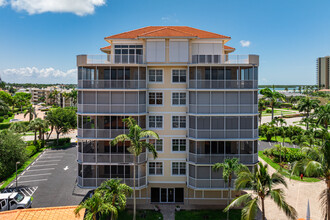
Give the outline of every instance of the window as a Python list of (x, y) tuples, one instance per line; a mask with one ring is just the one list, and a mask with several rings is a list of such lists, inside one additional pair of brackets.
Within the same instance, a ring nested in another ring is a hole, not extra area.
[(163, 93), (158, 93), (159, 92), (155, 93), (149, 93), (149, 104), (152, 105), (162, 105), (163, 103)]
[(163, 126), (163, 117), (161, 116), (149, 116), (149, 128), (162, 128)]
[(172, 116), (172, 128), (186, 128), (186, 116)]
[(172, 93), (172, 105), (186, 105), (186, 93)]
[(115, 45), (115, 63), (142, 63), (143, 45)]
[(172, 70), (172, 82), (175, 83), (186, 83), (186, 70)]
[(184, 162), (172, 162), (172, 175), (185, 175), (186, 173), (186, 163)]
[(150, 143), (154, 145), (157, 152), (162, 152), (163, 150), (163, 139), (157, 139), (159, 140), (154, 139), (150, 139), (149, 142)]
[(149, 72), (149, 82), (150, 82), (157, 83), (155, 82), (159, 83), (163, 82), (163, 70), (159, 69), (150, 69)]
[(186, 151), (186, 139), (172, 139), (172, 151)]
[(162, 175), (163, 173), (163, 163), (161, 162), (149, 162), (149, 175)]

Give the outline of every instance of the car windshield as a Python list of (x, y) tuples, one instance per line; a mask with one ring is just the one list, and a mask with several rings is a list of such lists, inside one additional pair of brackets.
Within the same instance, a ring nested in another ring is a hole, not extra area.
[(24, 198), (24, 195), (20, 193), (18, 193), (14, 198), (17, 202), (21, 202)]

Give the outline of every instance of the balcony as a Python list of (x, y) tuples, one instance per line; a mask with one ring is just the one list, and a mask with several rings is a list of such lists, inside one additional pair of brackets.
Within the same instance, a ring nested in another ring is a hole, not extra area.
[(189, 89), (258, 89), (258, 81), (256, 80), (204, 80), (198, 79), (196, 80), (189, 80)]
[[(79, 176), (78, 175), (77, 180), (78, 186), (82, 187), (91, 188), (95, 188), (101, 185), (101, 183), (111, 178), (83, 178)], [(136, 183), (135, 182), (135, 187), (140, 188), (144, 187), (147, 185), (146, 176), (138, 178), (135, 179)], [(120, 181), (133, 188), (134, 182), (133, 178), (118, 178), (122, 180)]]
[(189, 128), (188, 138), (201, 139), (254, 139), (258, 138), (258, 129), (242, 129), (236, 130), (238, 129), (233, 130), (229, 129), (224, 130), (210, 129), (195, 129)]
[(198, 179), (191, 177), (189, 177), (188, 187), (199, 188), (210, 188), (223, 189), (227, 188), (227, 183), (226, 185), (224, 179)]
[(258, 113), (258, 106), (256, 105), (252, 105), (244, 104), (236, 105), (224, 104), (220, 105), (210, 104), (205, 105), (201, 104), (196, 105), (194, 104), (190, 104), (189, 107), (189, 113), (194, 114), (254, 114)]
[(192, 55), (192, 60), (191, 64), (244, 64), (259, 65), (259, 56), (257, 55), (239, 55), (223, 54), (220, 54), (216, 55)]
[[(133, 163), (134, 157), (132, 154), (127, 153), (127, 154), (110, 153), (104, 154), (106, 153), (84, 153), (78, 152), (77, 156), (78, 160), (79, 161), (85, 163), (112, 163), (116, 164), (125, 163), (125, 164), (129, 163)], [(136, 159), (136, 163), (143, 163), (147, 161), (146, 152), (142, 152)]]
[(137, 54), (129, 54), (131, 55), (125, 54), (115, 54), (107, 55), (103, 54), (101, 55), (78, 55), (77, 58), (77, 65), (79, 66), (91, 64), (98, 64), (100, 65), (105, 64), (103, 65), (112, 64), (144, 64), (143, 55)]
[(199, 154), (189, 153), (188, 156), (188, 161), (192, 163), (199, 164), (208, 164), (223, 163), (225, 159), (230, 158), (238, 158), (242, 164), (254, 164), (258, 162), (258, 155), (256, 154), (225, 154), (227, 155), (221, 154)]
[(147, 88), (146, 84), (146, 80), (78, 80), (78, 89), (145, 89)]
[(81, 138), (101, 139), (112, 139), (119, 135), (120, 134), (128, 133), (129, 130), (127, 129), (86, 129), (78, 128), (78, 137)]
[(146, 113), (146, 104), (78, 104), (78, 112), (81, 113), (91, 113), (110, 114), (133, 114)]

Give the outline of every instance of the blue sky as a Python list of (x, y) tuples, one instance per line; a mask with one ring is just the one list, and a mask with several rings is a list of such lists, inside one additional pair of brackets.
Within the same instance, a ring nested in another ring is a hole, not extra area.
[[(235, 54), (259, 54), (260, 58), (259, 84), (316, 84), (316, 58), (330, 54), (330, 15), (329, 11), (330, 1), (278, 0), (236, 0), (226, 1), (218, 0), (212, 1), (144, 0), (137, 1), (119, 0), (40, 0), (33, 4), (34, 0), (0, 0), (0, 46), (0, 74), (3, 80), (10, 82), (67, 83), (76, 83), (75, 67), (77, 54), (100, 54), (99, 48), (108, 45), (103, 37), (146, 26), (157, 25), (181, 25), (193, 27), (233, 37), (227, 44), (236, 48)], [(251, 45), (243, 47), (239, 41), (249, 41)]]

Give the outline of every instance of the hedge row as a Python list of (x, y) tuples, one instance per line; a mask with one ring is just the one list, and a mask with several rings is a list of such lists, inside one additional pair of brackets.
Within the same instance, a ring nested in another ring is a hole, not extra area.
[[(8, 122), (9, 123), (0, 123), (0, 130), (7, 129), (9, 128), (12, 123)], [(24, 123), (27, 127), (29, 124), (29, 122), (27, 121), (23, 121), (19, 123)]]

